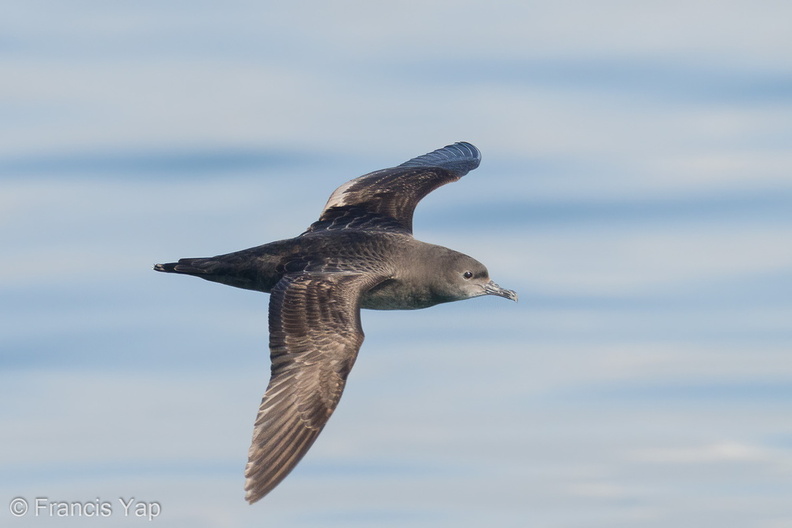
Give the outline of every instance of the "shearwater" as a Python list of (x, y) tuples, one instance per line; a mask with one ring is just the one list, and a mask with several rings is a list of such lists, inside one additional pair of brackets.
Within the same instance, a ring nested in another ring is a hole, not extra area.
[(184, 258), (175, 263), (155, 264), (156, 271), (190, 275), (236, 287), (270, 293), (269, 318), (271, 377), (259, 409), (245, 473), (246, 499), (253, 504), (281, 482), (309, 450), (335, 409), (364, 338), (359, 309), (418, 309), (484, 295), (494, 295), (517, 301), (517, 294), (492, 282), (485, 266), (467, 255), (412, 238), (412, 216), (417, 203), (435, 188), (460, 178), (480, 165), (481, 154), (471, 143), (459, 142), (407, 161), (396, 167), (376, 171), (347, 182), (332, 193), (318, 220), (299, 236), (224, 255), (206, 258)]

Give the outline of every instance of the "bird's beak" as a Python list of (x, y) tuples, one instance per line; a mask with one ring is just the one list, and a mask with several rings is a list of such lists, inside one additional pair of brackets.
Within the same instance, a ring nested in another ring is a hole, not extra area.
[(484, 293), (490, 295), (494, 295), (506, 298), (512, 300), (516, 302), (518, 299), (517, 293), (515, 291), (509, 290), (502, 288), (495, 283), (491, 279), (484, 287)]

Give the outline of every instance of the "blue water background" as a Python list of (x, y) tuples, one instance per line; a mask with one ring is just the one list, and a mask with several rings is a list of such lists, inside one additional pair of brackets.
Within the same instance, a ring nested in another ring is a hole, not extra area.
[[(339, 526), (778, 528), (792, 526), (792, 36), (792, 5), (781, 2), (468, 2), (230, 2), (10, 2), (0, 18), (0, 421), (0, 523), (4, 526), (127, 526), (148, 521), (125, 518), (118, 497), (162, 504), (157, 524), (170, 527)], [(297, 235), (315, 219), (333, 189), (352, 177), (397, 163), (457, 140), (471, 141), (484, 152), (480, 169), (427, 197), (415, 213), (416, 237), (468, 253), (486, 263), (497, 283), (520, 292), (519, 304), (488, 297), (415, 312), (364, 312), (366, 339), (338, 410), (305, 460), (281, 486), (254, 507), (243, 502), (243, 469), (257, 406), (268, 379), (266, 295), (151, 271), (153, 263), (223, 253)], [(16, 497), (54, 501), (112, 501), (114, 515), (100, 519), (11, 514), (7, 505)]]

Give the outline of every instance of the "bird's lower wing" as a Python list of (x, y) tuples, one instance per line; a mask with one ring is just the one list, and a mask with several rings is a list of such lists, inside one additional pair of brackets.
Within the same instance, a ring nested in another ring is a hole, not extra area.
[(271, 378), (257, 415), (246, 471), (246, 498), (251, 504), (263, 497), (285, 478), (310, 448), (336, 407), (364, 337), (360, 322), (360, 299), (362, 292), (379, 282), (375, 276), (353, 273), (299, 273), (286, 276), (272, 289), (269, 312), (270, 347), (272, 364)]

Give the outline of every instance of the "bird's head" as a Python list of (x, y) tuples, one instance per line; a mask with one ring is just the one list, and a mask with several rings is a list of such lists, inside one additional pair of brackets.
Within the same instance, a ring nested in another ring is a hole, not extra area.
[(437, 294), (447, 297), (449, 301), (459, 300), (486, 295), (494, 295), (517, 301), (518, 297), (516, 292), (501, 287), (491, 280), (487, 269), (483, 264), (468, 256), (460, 253), (453, 252), (443, 259), (441, 276), (437, 282)]

